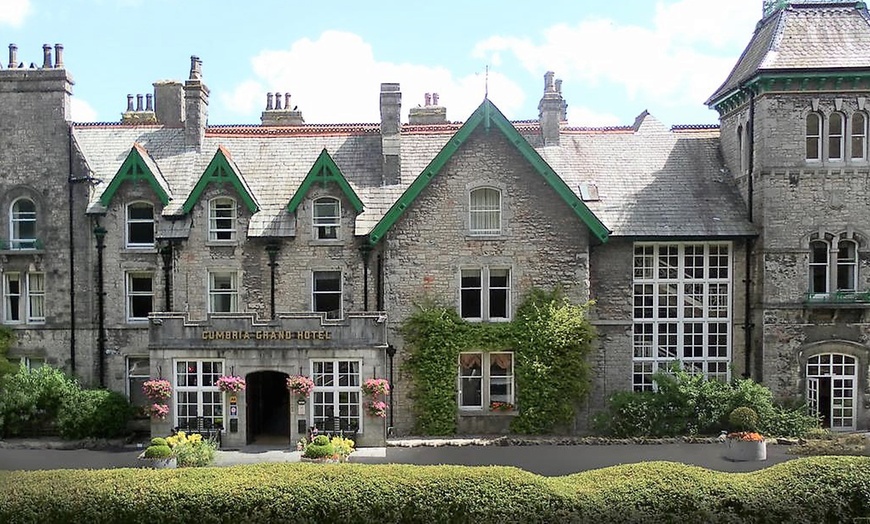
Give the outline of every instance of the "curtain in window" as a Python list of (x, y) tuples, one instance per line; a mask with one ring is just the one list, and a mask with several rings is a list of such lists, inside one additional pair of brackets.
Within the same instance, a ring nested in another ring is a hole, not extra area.
[(472, 191), (470, 197), (470, 230), (472, 234), (496, 234), (500, 233), (500, 191), (489, 188), (483, 188)]

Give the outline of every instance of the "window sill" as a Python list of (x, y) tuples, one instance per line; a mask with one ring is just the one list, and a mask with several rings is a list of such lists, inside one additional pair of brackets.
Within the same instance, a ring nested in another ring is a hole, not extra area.
[(468, 318), (462, 317), (463, 320), (470, 323), (506, 323), (511, 322), (512, 318), (493, 318), (489, 319), (475, 318)]
[(137, 247), (125, 246), (121, 251), (122, 253), (143, 254), (157, 254), (157, 249), (155, 246), (145, 247)]
[(317, 246), (336, 247), (340, 247), (344, 245), (344, 239), (313, 239), (308, 242), (308, 246)]
[(239, 240), (208, 240), (205, 245), (208, 247), (235, 247), (239, 245)]
[(45, 254), (45, 249), (4, 249), (0, 251), (0, 255), (8, 256), (13, 255), (41, 255)]
[(470, 234), (466, 234), (466, 240), (471, 241), (477, 240), (481, 241), (485, 241), (504, 240), (506, 236), (504, 233), (490, 234), (472, 234), (468, 233)]
[(459, 417), (483, 417), (506, 416), (517, 416), (520, 412), (516, 409), (509, 411), (497, 411), (485, 409), (465, 409), (459, 408)]

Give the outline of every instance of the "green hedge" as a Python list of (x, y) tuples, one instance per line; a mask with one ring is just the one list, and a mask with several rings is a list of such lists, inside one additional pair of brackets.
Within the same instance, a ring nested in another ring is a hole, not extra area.
[(561, 477), (543, 477), (514, 468), (453, 466), (270, 464), (216, 468), (165, 470), (128, 469), (0, 472), (0, 522), (128, 522), (132, 523), (177, 522), (181, 523), (244, 522), (463, 523), (674, 522), (797, 523), (852, 522), (856, 517), (870, 515), (870, 457), (814, 457), (794, 460), (752, 473), (722, 473), (682, 464), (658, 462), (618, 466)]

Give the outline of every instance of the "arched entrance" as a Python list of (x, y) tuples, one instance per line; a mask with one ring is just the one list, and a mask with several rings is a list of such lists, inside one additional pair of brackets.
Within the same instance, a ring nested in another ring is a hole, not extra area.
[(259, 371), (247, 375), (246, 380), (246, 403), (247, 421), (246, 440), (248, 444), (278, 445), (285, 446), (290, 443), (289, 395), (286, 385), (287, 374), (274, 371)]
[(811, 356), (807, 361), (807, 401), (811, 411), (818, 413), (822, 420), (822, 425), (836, 431), (856, 430), (856, 405), (857, 365), (856, 358), (849, 355), (830, 353)]

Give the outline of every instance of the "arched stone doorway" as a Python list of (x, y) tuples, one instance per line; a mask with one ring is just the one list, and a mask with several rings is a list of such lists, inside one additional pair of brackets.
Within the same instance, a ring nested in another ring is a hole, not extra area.
[(813, 412), (818, 413), (822, 420), (822, 425), (835, 431), (848, 431), (856, 429), (857, 405), (857, 379), (858, 363), (855, 357), (848, 355), (836, 353), (824, 353), (807, 358), (806, 376), (807, 380), (807, 401), (810, 408)]
[(248, 444), (287, 446), (290, 442), (289, 394), (286, 388), (287, 373), (272, 371), (259, 371), (246, 375), (246, 403), (247, 421), (246, 440)]

